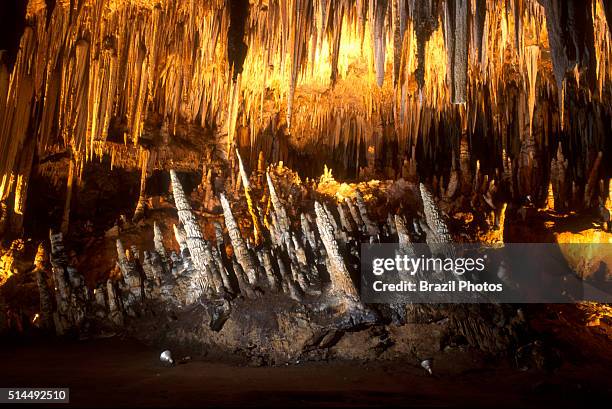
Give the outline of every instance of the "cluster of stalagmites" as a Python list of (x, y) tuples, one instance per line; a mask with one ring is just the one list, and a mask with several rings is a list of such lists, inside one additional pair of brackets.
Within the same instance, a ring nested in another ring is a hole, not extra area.
[[(360, 325), (386, 322), (389, 317), (398, 324), (413, 320), (439, 319), (450, 311), (435, 306), (394, 304), (387, 310), (362, 304), (354, 279), (360, 268), (360, 244), (366, 242), (399, 242), (405, 251), (410, 251), (412, 242), (425, 242), (434, 246), (452, 240), (444, 218), (433, 196), (423, 184), (419, 186), (424, 211), (411, 220), (407, 215), (391, 214), (382, 222), (368, 211), (365, 192), (353, 191), (353, 196), (331, 201), (322, 195), (303, 208), (297, 208), (294, 199), (288, 198), (278, 167), (270, 167), (265, 175), (260, 172), (241, 186), (260, 189), (269, 199), (269, 210), (265, 213), (252, 202), (247, 205), (255, 207), (250, 213), (234, 199), (241, 194), (230, 190), (218, 196), (226, 226), (214, 221), (215, 240), (207, 240), (193, 211), (176, 172), (171, 171), (172, 192), (180, 222), (173, 227), (178, 252), (164, 246), (161, 226), (154, 222), (152, 251), (142, 251), (117, 239), (117, 272), (92, 292), (85, 286), (82, 278), (68, 263), (63, 247), (62, 234), (51, 234), (51, 261), (55, 291), (46, 287), (43, 262), (35, 263), (40, 269), (41, 323), (61, 333), (91, 334), (100, 327), (121, 330), (136, 320), (145, 319), (152, 305), (162, 311), (162, 321), (172, 314), (204, 307), (207, 313), (205, 324), (213, 331), (221, 331), (234, 310), (244, 312), (244, 303), (252, 308), (270, 308), (283, 298), (297, 307), (326, 315), (337, 330), (346, 330)], [(459, 326), (467, 338), (487, 350), (483, 337), (492, 345), (506, 342), (477, 311), (472, 312), (459, 310)], [(258, 244), (245, 228), (244, 218), (252, 215), (259, 219), (261, 240)], [(335, 184), (331, 173), (318, 184)], [(241, 315), (234, 319), (240, 324)]]
[[(92, 293), (86, 287), (82, 276), (68, 263), (60, 233), (50, 235), (52, 275), (55, 291), (50, 291), (43, 277), (44, 263), (36, 263), (40, 268), (41, 317), (44, 322), (53, 322), (58, 334), (88, 329), (88, 319), (100, 320), (111, 326), (122, 327), (127, 320), (141, 316), (145, 312), (147, 301), (153, 301), (169, 310), (182, 309), (199, 304), (213, 307), (210, 327), (219, 331), (231, 312), (232, 303), (236, 298), (253, 299), (265, 297), (267, 293), (282, 294), (300, 304), (329, 311), (351, 325), (376, 321), (378, 315), (360, 301), (359, 292), (352, 278), (360, 269), (359, 248), (361, 242), (399, 241), (403, 246), (424, 238), (429, 243), (444, 243), (453, 240), (432, 196), (424, 185), (420, 185), (424, 209), (424, 218), (417, 217), (409, 228), (404, 216), (390, 214), (386, 221), (380, 224), (372, 220), (361, 193), (357, 191), (354, 196), (334, 203), (324, 200), (315, 200), (312, 211), (300, 212), (298, 220), (291, 220), (284, 201), (277, 194), (271, 172), (276, 168), (270, 168), (265, 177), (258, 178), (267, 189), (270, 205), (267, 217), (260, 216), (260, 209), (253, 210), (251, 214), (259, 220), (261, 240), (258, 244), (243, 234), (232, 210), (232, 206), (224, 193), (219, 194), (226, 228), (214, 221), (216, 241), (206, 240), (176, 172), (170, 171), (173, 195), (180, 222), (172, 227), (179, 252), (164, 248), (161, 226), (154, 222), (154, 250), (141, 252), (134, 246), (128, 248), (117, 238), (117, 274), (112, 274), (106, 283), (98, 285)], [(250, 188), (246, 173), (242, 172), (244, 189)], [(55, 304), (50, 300), (54, 292)]]

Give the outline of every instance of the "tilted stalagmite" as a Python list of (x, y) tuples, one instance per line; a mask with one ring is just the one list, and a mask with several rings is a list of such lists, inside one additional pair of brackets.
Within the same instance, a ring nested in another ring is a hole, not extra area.
[(361, 219), (364, 223), (366, 227), (367, 231), (370, 236), (375, 236), (379, 233), (379, 229), (377, 225), (370, 219), (367, 212), (367, 208), (360, 192), (358, 190), (355, 194), (355, 201), (357, 205)]
[(256, 294), (249, 283), (249, 279), (245, 273), (242, 267), (236, 260), (232, 260), (232, 264), (233, 268), (238, 284), (240, 291), (246, 298), (253, 299), (257, 298)]
[(172, 170), (170, 172), (173, 194), (179, 218), (185, 229), (186, 235), (186, 240), (192, 260), (195, 266), (199, 271), (199, 277), (203, 284), (205, 289), (214, 285), (211, 278), (208, 273), (208, 266), (212, 264), (212, 257), (208, 257), (206, 250), (206, 242), (203, 237), (200, 227), (195, 217), (192, 212), (191, 207), (186, 197), (176, 171)]
[(342, 227), (348, 232), (354, 232), (354, 230), (353, 226), (346, 213), (344, 207), (344, 206), (341, 202), (337, 204), (337, 207)]
[(362, 219), (361, 215), (359, 210), (351, 200), (347, 197), (346, 199), (345, 197), (345, 203), (346, 203), (350, 213), (355, 223), (358, 227), (358, 229), (365, 231), (367, 227)]
[(398, 242), (402, 249), (408, 249), (411, 247), (412, 241), (406, 225), (406, 221), (404, 217), (400, 215), (395, 215), (394, 220), (398, 237)]
[(310, 221), (309, 223), (308, 218), (305, 213), (301, 213), (300, 218), (302, 233), (308, 242), (312, 250), (315, 250), (317, 247), (315, 234), (311, 228)]
[(204, 247), (204, 252), (205, 260), (208, 272), (207, 276), (209, 277), (214, 288), (218, 294), (222, 293), (231, 288), (232, 287), (226, 287), (222, 274), (222, 270), (219, 269), (219, 265), (215, 259), (212, 246), (210, 242), (205, 242)]
[(246, 274), (249, 284), (254, 285), (256, 282), (256, 272), (254, 262), (250, 253), (240, 233), (240, 231), (232, 213), (229, 203), (224, 194), (220, 194), (220, 200), (223, 208), (223, 212), (226, 225), (236, 259)]
[(262, 238), (261, 235), (262, 230), (259, 215), (256, 207), (251, 196), (251, 188), (249, 178), (246, 172), (240, 155), (238, 149), (236, 149), (236, 154), (238, 159), (239, 167), (239, 173), (242, 180), (242, 184), (244, 189), (245, 198), (247, 202), (248, 209), (252, 219), (253, 223), (253, 232), (256, 245), (259, 244)]
[(266, 174), (266, 178), (269, 190), (270, 196), (271, 201), (275, 211), (279, 226), (283, 233), (289, 233), (290, 229), (290, 225), (288, 217), (284, 206), (278, 197), (273, 183), (268, 172)]
[(322, 206), (325, 212), (327, 213), (328, 219), (331, 224), (332, 230), (338, 240), (342, 240), (342, 242), (346, 241), (344, 235), (345, 237), (344, 232), (341, 231), (340, 227), (337, 222), (334, 215), (331, 211), (327, 205), (327, 204), (323, 203)]
[(295, 282), (292, 276), (287, 269), (283, 260), (281, 256), (277, 260), (280, 275), (281, 275), (283, 291), (285, 291), (292, 299), (296, 301), (301, 302), (303, 297), (302, 291), (299, 287)]
[(424, 212), (427, 224), (434, 235), (434, 242), (441, 243), (452, 243), (452, 237), (450, 234), (447, 226), (441, 215), (433, 197), (422, 183), (419, 185), (423, 206)]
[(317, 227), (322, 241), (327, 253), (330, 267), (331, 291), (345, 295), (354, 302), (359, 302), (359, 298), (357, 290), (351, 279), (349, 272), (339, 251), (332, 225), (324, 208), (318, 201), (315, 201), (315, 210)]

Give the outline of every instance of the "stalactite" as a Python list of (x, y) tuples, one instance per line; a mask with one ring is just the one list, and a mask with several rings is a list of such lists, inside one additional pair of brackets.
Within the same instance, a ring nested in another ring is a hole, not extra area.
[[(173, 0), (157, 4), (130, 0), (109, 6), (72, 8), (68, 2), (57, 2), (53, 9), (33, 7), (11, 73), (3, 64), (0, 73), (0, 171), (3, 198), (26, 181), (17, 170), (22, 151), (35, 142), (38, 159), (67, 148), (79, 166), (96, 156), (111, 155), (113, 166), (123, 166), (119, 152), (127, 147), (108, 140), (110, 134), (124, 133), (124, 141), (137, 151), (147, 146), (152, 155), (161, 148), (150, 144), (159, 117), (163, 146), (173, 145), (168, 137), (186, 125), (218, 130), (221, 139), (227, 137), (226, 155), (237, 146), (238, 131), (244, 129), (251, 149), (272, 158), (269, 134), (285, 134), (290, 148), (315, 156), (321, 144), (343, 159), (338, 162), (359, 172), (365, 159), (375, 169), (383, 151), (373, 142), (380, 124), (393, 117), (388, 129), (411, 146), (423, 146), (427, 156), (442, 148), (429, 131), (455, 116), (451, 103), (467, 103), (472, 131), (483, 114), (495, 124), (484, 132), (497, 140), (512, 123), (504, 107), (514, 88), (506, 86), (510, 73), (520, 72), (529, 108), (530, 130), (542, 120), (533, 108), (549, 94), (551, 73), (557, 85), (562, 125), (567, 97), (566, 71), (574, 71), (579, 89), (591, 91), (590, 78), (594, 72), (601, 96), (611, 77), (607, 2), (595, 1), (588, 7), (551, 0), (519, 0), (502, 4), (483, 0), (417, 1), (387, 0), (365, 2), (293, 0), (289, 2), (251, 2), (242, 38), (248, 47), (241, 68), (228, 58), (228, 9), (222, 1), (187, 4)], [(392, 73), (393, 82), (385, 81), (386, 73)], [(359, 164), (349, 164), (351, 158), (359, 157)], [(210, 192), (204, 206), (210, 208)], [(516, 152), (500, 145), (514, 157)], [(200, 165), (203, 156), (195, 154)]]
[(538, 71), (538, 63), (540, 52), (539, 46), (530, 46), (525, 48), (525, 60), (527, 67), (528, 88), (529, 88), (528, 98), (529, 116), (529, 133), (532, 134), (533, 124), (533, 118), (536, 99), (536, 87)]
[(384, 27), (387, 9), (387, 0), (375, 0), (373, 5), (374, 9), (372, 23), (373, 27), (372, 31), (373, 35), (375, 70), (376, 74), (376, 80), (379, 87), (383, 86), (385, 72), (386, 34)]
[(401, 0), (392, 0), (393, 43), (393, 75), (394, 85), (396, 86), (398, 82), (399, 78), (402, 44), (403, 38), (403, 34), (400, 25), (401, 18), (400, 13), (400, 4)]
[(468, 0), (450, 0), (445, 2), (444, 15), (444, 27), (445, 43), (447, 55), (447, 65), (450, 69), (449, 74), (449, 87), (452, 92), (452, 102), (456, 104), (466, 102), (467, 84), (468, 48)]

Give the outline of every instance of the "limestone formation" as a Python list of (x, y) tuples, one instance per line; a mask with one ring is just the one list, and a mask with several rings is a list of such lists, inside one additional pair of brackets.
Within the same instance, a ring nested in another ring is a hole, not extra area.
[(249, 284), (254, 285), (256, 282), (256, 273), (254, 263), (251, 255), (241, 235), (240, 231), (232, 213), (230, 205), (224, 194), (221, 194), (220, 196), (225, 222), (234, 252), (237, 261), (246, 275)]
[(315, 202), (316, 221), (318, 230), (329, 260), (330, 267), (331, 291), (342, 294), (357, 302), (358, 300), (358, 294), (354, 284), (352, 282), (344, 261), (339, 251), (332, 225), (326, 212), (319, 202)]
[(192, 212), (191, 207), (186, 197), (176, 171), (172, 170), (170, 171), (173, 195), (180, 220), (185, 229), (186, 235), (185, 239), (194, 265), (199, 271), (199, 279), (202, 283), (204, 292), (210, 287), (214, 285), (213, 281), (207, 270), (213, 265), (211, 255), (206, 250), (206, 243), (204, 239), (199, 225)]

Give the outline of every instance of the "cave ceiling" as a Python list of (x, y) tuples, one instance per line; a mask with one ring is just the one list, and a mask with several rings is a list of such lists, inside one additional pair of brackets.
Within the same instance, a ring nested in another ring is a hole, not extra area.
[(236, 146), (245, 150), (250, 163), (262, 152), (269, 161), (283, 160), (287, 151), (321, 157), (354, 179), (361, 169), (373, 163), (387, 176), (397, 176), (403, 162), (417, 151), (421, 163), (431, 172), (441, 172), (459, 159), (462, 143), (470, 145), (472, 161), (492, 172), (511, 161), (517, 164), (522, 154), (537, 156), (536, 147), (548, 162), (562, 151), (569, 160), (569, 173), (582, 181), (600, 152), (606, 153), (610, 129), (611, 36), (608, 21), (612, 11), (612, 1), (509, 0), (505, 1), (467, 0), (336, 0), (183, 1), (175, 0), (59, 0), (49, 5), (43, 0), (29, 0), (25, 13), (25, 27), (15, 56), (4, 54), (0, 72), (0, 192), (3, 199), (14, 193), (18, 212), (33, 164), (45, 171), (46, 162), (68, 157), (78, 178), (87, 163), (111, 157), (111, 165), (140, 170), (145, 156), (147, 167), (197, 169), (206, 161), (205, 149), (212, 144), (228, 159)]

